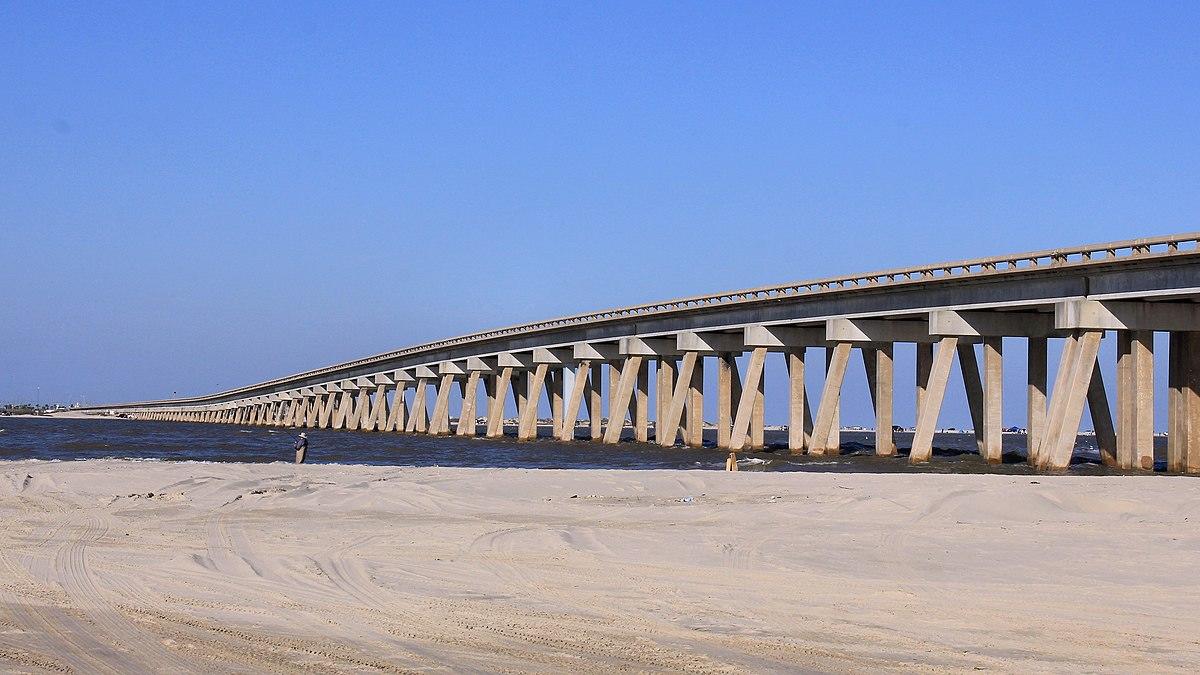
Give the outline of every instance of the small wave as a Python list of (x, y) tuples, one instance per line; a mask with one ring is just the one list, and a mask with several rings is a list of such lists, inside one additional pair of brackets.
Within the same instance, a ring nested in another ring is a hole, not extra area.
[(772, 461), (760, 458), (746, 458), (737, 460), (738, 465), (761, 465), (768, 464)]

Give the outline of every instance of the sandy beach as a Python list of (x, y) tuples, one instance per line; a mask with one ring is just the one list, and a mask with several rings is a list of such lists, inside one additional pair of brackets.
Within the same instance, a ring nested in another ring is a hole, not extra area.
[(1184, 477), (1035, 477), (974, 475), (775, 474), (667, 471), (575, 471), (223, 464), (96, 460), (76, 462), (17, 461), (0, 465), (0, 669), (19, 672), (472, 671), (522, 672), (611, 671), (763, 672), (804, 670), (1189, 671), (1200, 669), (1200, 639), (1188, 628), (1200, 618), (1196, 584), (1200, 483)]

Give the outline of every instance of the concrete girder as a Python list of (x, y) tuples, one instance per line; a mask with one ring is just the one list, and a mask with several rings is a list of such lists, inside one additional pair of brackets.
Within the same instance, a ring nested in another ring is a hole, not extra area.
[(391, 386), (396, 384), (395, 380), (389, 373), (379, 373), (370, 377), (375, 385)]
[(437, 371), (439, 375), (452, 375), (457, 376), (462, 375), (466, 375), (467, 371), (465, 366), (465, 362), (459, 361), (444, 361), (439, 363)]
[(435, 379), (438, 377), (438, 373), (434, 369), (427, 365), (420, 365), (415, 367), (415, 374), (418, 379)]

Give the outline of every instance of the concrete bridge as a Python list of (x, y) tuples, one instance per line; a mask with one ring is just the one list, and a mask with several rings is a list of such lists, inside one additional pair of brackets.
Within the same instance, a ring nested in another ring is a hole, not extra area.
[[(955, 359), (959, 363), (980, 455), (988, 462), (1001, 462), (1002, 338), (1028, 340), (1027, 422), (1030, 463), (1045, 470), (1063, 469), (1070, 463), (1085, 404), (1092, 416), (1103, 461), (1125, 469), (1153, 469), (1153, 332), (1169, 332), (1168, 471), (1200, 473), (1200, 303), (1200, 232), (954, 262), (787, 284), (608, 310), (486, 331), (411, 347), (206, 396), (98, 407), (143, 419), (433, 434), (501, 436), (507, 396), (516, 399), (518, 438), (535, 438), (542, 392), (549, 399), (554, 433), (563, 440), (575, 440), (581, 412), (589, 422), (578, 430), (594, 442), (617, 443), (628, 423), (636, 440), (668, 444), (701, 445), (703, 397), (716, 395), (718, 446), (736, 450), (763, 446), (764, 371), (768, 352), (783, 352), (789, 378), (788, 446), (794, 453), (839, 453), (839, 410), (843, 382), (856, 350), (865, 364), (876, 421), (876, 453), (893, 455), (893, 350), (896, 343), (916, 343), (917, 422), (909, 461), (927, 462)], [(1118, 353), (1115, 407), (1108, 399), (1097, 358), (1101, 339), (1114, 332)], [(809, 349), (823, 350), (826, 376), (821, 392), (806, 392), (804, 374)], [(1063, 340), (1062, 355), (1048, 389), (1048, 340)], [(704, 368), (716, 367), (716, 392), (705, 392)], [(462, 393), (460, 410), (451, 410), (453, 388)], [(653, 370), (656, 399), (651, 405), (649, 381)]]

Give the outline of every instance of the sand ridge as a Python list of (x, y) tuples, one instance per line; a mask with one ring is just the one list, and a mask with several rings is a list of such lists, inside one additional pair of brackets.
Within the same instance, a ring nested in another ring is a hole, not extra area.
[(703, 673), (888, 670), (1195, 670), (1200, 667), (1200, 640), (1183, 628), (1200, 618), (1194, 595), (1200, 484), (1186, 477), (1081, 477), (480, 469), (88, 460), (79, 462), (0, 462), (0, 665), (9, 670), (99, 672), (386, 671), (590, 672), (619, 670)]

